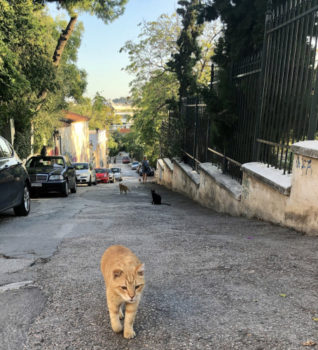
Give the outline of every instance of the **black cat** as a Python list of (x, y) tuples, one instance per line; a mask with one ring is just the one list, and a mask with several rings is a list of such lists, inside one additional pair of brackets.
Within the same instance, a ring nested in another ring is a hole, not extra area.
[(152, 204), (157, 205), (169, 205), (170, 207), (170, 204), (166, 203), (162, 203), (161, 200), (161, 196), (154, 191), (156, 190), (151, 190), (152, 198)]

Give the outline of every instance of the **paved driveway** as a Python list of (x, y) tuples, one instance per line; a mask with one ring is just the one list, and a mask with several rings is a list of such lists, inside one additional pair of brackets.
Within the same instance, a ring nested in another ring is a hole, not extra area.
[[(153, 184), (140, 184), (136, 178), (125, 179), (131, 190), (127, 195), (120, 195), (117, 184), (98, 185), (78, 192), (77, 199), (82, 205), (69, 221), (73, 224), (51, 258), (26, 269), (31, 270), (36, 279), (33, 285), (45, 300), (44, 306), (33, 319), (27, 332), (25, 349), (93, 349), (152, 349), (156, 350), (189, 349), (305, 349), (303, 343), (310, 340), (318, 343), (318, 284), (317, 279), (318, 239), (304, 236), (294, 231), (259, 221), (219, 214), (205, 208), (180, 195)], [(146, 265), (146, 289), (135, 321), (136, 339), (125, 340), (121, 334), (114, 334), (111, 330), (105, 301), (104, 284), (99, 269), (99, 262), (104, 250), (111, 244), (123, 244), (132, 249)], [(150, 204), (150, 188), (156, 188), (170, 206), (154, 206)]]

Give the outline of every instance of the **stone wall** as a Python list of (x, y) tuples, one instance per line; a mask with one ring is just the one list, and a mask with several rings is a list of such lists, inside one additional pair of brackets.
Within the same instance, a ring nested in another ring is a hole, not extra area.
[(173, 158), (173, 165), (172, 188), (173, 190), (181, 193), (197, 201), (198, 196), (198, 192), (200, 181), (200, 177), (190, 166), (179, 161)]
[(293, 173), (290, 197), (287, 203), (285, 214), (285, 220), (287, 225), (296, 229), (313, 235), (318, 234), (318, 141), (305, 141), (294, 144), (292, 148), (294, 154)]
[(242, 166), (243, 177), (241, 184), (224, 174), (211, 163), (201, 163), (198, 168), (199, 174), (188, 165), (181, 162), (177, 159), (173, 159), (172, 163), (166, 159), (157, 161), (157, 179), (158, 183), (183, 194), (198, 202), (202, 205), (211, 208), (216, 211), (236, 216), (241, 215), (251, 218), (256, 218), (296, 229), (311, 235), (318, 235), (318, 141), (305, 141), (293, 144), (294, 160), (292, 174), (286, 175), (280, 170), (272, 168), (260, 163), (247, 163)]

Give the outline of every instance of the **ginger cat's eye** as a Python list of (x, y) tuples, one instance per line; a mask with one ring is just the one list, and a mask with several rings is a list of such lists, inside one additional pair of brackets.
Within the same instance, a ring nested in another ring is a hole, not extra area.
[(125, 286), (120, 287), (124, 290), (127, 290), (127, 287)]
[(138, 285), (134, 288), (137, 289), (141, 287), (141, 285)]

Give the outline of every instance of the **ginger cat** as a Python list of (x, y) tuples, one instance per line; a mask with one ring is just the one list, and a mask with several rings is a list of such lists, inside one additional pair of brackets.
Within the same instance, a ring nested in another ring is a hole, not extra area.
[(128, 190), (129, 191), (130, 191), (128, 187), (125, 185), (120, 183), (119, 185), (120, 193), (121, 194), (123, 192), (125, 192), (126, 195)]
[[(114, 332), (118, 333), (124, 330), (123, 334), (125, 338), (130, 339), (135, 337), (135, 333), (133, 327), (134, 321), (145, 283), (144, 274), (144, 264), (135, 256), (131, 250), (123, 246), (117, 245), (109, 247), (104, 253), (101, 260), (101, 271), (104, 277), (106, 288), (106, 297), (110, 318), (112, 328)], [(120, 320), (124, 318), (124, 328)], [(125, 316), (123, 308), (125, 304)]]

